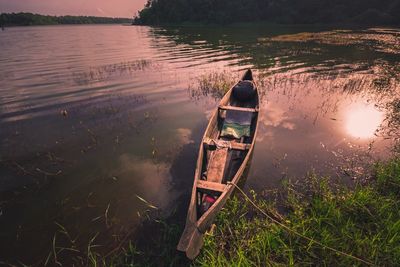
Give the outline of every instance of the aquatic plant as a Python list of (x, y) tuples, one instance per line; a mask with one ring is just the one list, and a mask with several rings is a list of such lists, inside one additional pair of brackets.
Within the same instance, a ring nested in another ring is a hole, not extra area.
[(190, 84), (188, 89), (190, 96), (194, 99), (198, 99), (202, 96), (211, 96), (216, 100), (221, 99), (226, 92), (234, 85), (238, 78), (237, 75), (232, 74), (232, 72), (224, 71), (214, 71), (207, 73), (203, 74), (198, 77)]

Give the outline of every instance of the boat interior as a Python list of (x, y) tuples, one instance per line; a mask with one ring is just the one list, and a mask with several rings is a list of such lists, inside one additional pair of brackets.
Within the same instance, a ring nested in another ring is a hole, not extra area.
[(255, 135), (258, 115), (258, 94), (256, 86), (254, 83), (251, 71), (247, 71), (242, 80), (238, 82), (221, 102), (216, 118), (211, 122), (211, 126), (203, 141), (203, 159), (200, 174), (201, 176), (197, 183), (196, 201), (197, 207), (197, 215), (199, 219), (213, 204), (224, 191), (226, 184), (234, 178), (250, 149)]

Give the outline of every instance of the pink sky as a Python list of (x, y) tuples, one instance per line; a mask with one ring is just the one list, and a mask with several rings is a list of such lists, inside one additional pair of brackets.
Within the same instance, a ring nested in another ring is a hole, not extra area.
[(136, 14), (136, 12), (142, 8), (147, 0), (0, 0), (0, 13), (7, 12), (28, 12), (52, 15), (91, 15), (96, 16), (119, 17), (127, 17), (129, 18)]

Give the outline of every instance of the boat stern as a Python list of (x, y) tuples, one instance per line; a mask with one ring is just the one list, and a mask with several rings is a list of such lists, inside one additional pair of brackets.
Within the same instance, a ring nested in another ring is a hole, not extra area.
[(178, 245), (177, 248), (180, 251), (185, 252), (187, 257), (192, 260), (199, 254), (200, 250), (203, 245), (203, 235), (196, 226), (197, 225), (192, 224), (186, 226), (184, 231), (181, 237)]

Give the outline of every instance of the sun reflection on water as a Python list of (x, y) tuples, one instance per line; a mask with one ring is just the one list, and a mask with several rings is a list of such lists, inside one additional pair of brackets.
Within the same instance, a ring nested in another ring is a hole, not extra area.
[(357, 138), (366, 139), (372, 138), (379, 127), (383, 121), (384, 117), (382, 112), (375, 108), (373, 105), (364, 103), (357, 103), (350, 106), (345, 116), (345, 126), (348, 133), (352, 136)]

